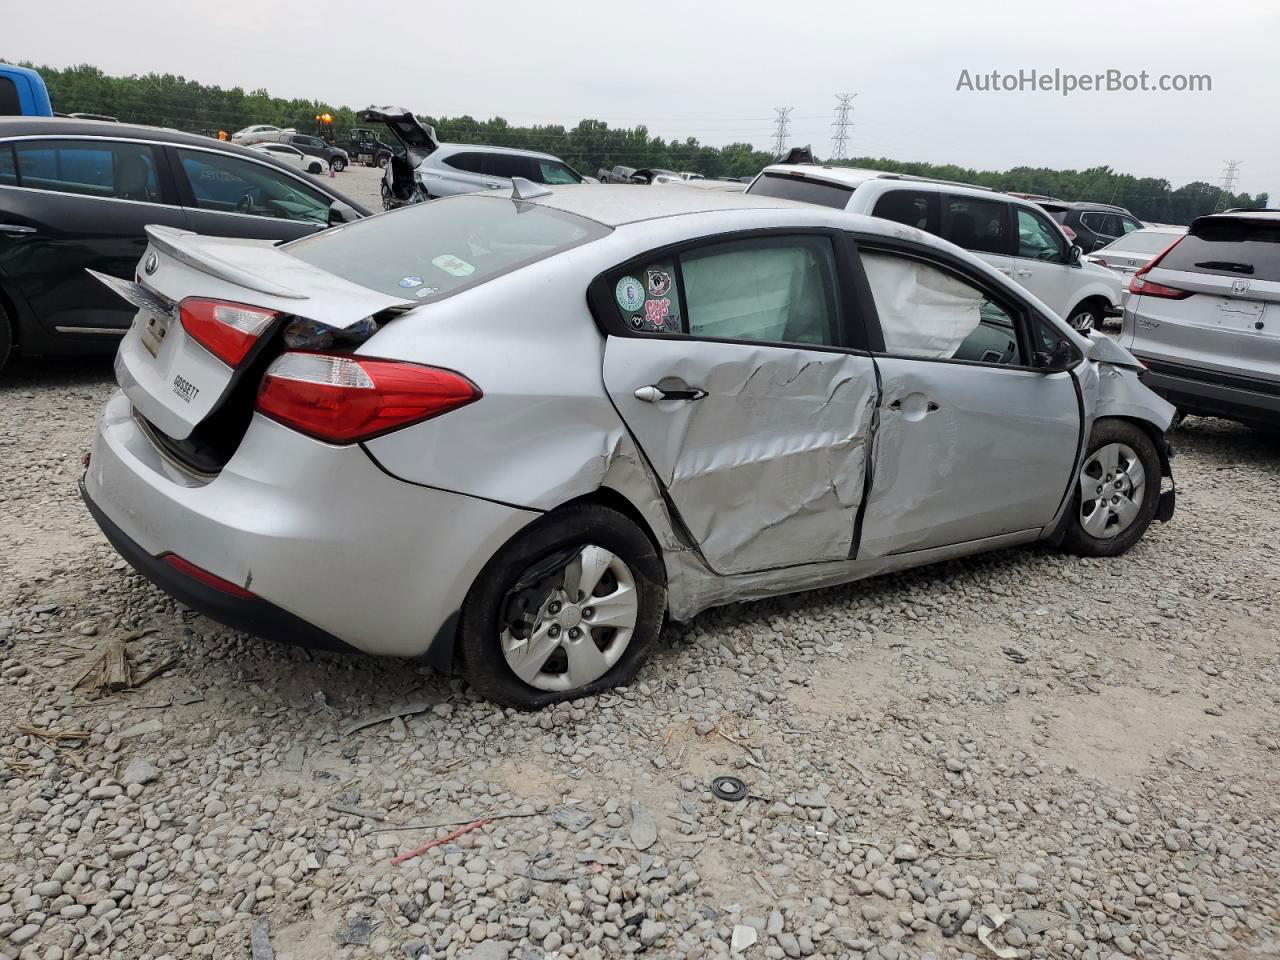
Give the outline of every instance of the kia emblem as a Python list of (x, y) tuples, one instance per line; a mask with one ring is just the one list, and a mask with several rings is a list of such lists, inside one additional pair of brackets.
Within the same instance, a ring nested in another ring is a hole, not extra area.
[(154, 274), (158, 266), (158, 255), (153, 251), (147, 257), (144, 263), (144, 271), (148, 276)]
[(1250, 280), (1234, 280), (1231, 289), (1232, 293), (1236, 295), (1241, 295), (1247, 293), (1250, 288)]

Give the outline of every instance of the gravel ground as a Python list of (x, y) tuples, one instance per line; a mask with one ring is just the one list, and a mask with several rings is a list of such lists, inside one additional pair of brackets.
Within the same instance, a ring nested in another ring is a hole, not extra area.
[(384, 170), (356, 165), (351, 165), (331, 179), (325, 178), (324, 183), (375, 213), (383, 211), (380, 190)]
[[(182, 608), (128, 570), (98, 533), (75, 492), (95, 413), (112, 388), (108, 362), (15, 364), (0, 376), (0, 838), (0, 958), (201, 957), (350, 958), (748, 957), (1231, 957), (1280, 955), (1280, 550), (1280, 443), (1218, 421), (1192, 420), (1177, 433), (1180, 512), (1123, 558), (1097, 562), (1022, 548), (835, 589), (724, 608), (666, 629), (665, 644), (634, 687), (528, 715), (476, 700), (459, 682), (411, 662), (305, 652), (240, 636)], [(105, 643), (136, 633), (134, 676), (160, 671), (141, 688), (100, 695), (73, 687)], [(493, 821), (396, 866), (390, 859), (486, 815)], [(708, 783), (722, 773), (744, 778), (750, 795), (736, 804), (714, 798)]]

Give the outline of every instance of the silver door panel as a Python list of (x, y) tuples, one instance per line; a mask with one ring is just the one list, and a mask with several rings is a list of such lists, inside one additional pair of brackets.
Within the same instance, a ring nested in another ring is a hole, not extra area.
[(1081, 416), (1071, 373), (1051, 374), (993, 366), (878, 357), (883, 392), (873, 453), (874, 479), (863, 522), (859, 560), (971, 541), (1049, 525), (1059, 508), (1079, 444)]
[[(877, 392), (874, 370), (870, 357), (802, 349), (674, 339), (609, 338), (604, 367), (606, 389), (643, 450), (709, 565), (718, 573), (735, 573), (849, 558), (855, 517), (863, 498), (867, 441)], [(702, 399), (644, 402), (635, 396), (636, 389), (678, 381), (707, 393)]]

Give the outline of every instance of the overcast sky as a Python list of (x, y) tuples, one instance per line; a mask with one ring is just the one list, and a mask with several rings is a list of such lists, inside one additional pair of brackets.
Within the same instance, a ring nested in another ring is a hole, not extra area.
[[(619, 127), (644, 123), (664, 138), (696, 137), (711, 144), (745, 140), (766, 149), (771, 140), (773, 107), (793, 106), (791, 141), (828, 153), (836, 92), (857, 92), (850, 153), (1001, 169), (1021, 165), (1082, 168), (1095, 165), (1173, 181), (1221, 180), (1225, 160), (1241, 160), (1239, 188), (1280, 197), (1280, 125), (1273, 121), (1280, 85), (1274, 52), (1280, 29), (1278, 0), (986, 0), (915, 2), (732, 0), (549, 2), (401, 0), (218, 0), (213, 4), (148, 0), (8, 0), (3, 16), (0, 55), (61, 66), (88, 61), (111, 73), (173, 72), (198, 81), (359, 106), (390, 103), (435, 115), (503, 116), (514, 124), (565, 123), (591, 116)], [(973, 74), (1034, 69), (1085, 74), (1108, 70), (1212, 76), (1211, 93), (957, 92), (962, 69)]]

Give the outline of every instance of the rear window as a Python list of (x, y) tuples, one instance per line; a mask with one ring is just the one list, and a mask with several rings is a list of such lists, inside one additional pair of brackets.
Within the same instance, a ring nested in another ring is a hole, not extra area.
[(1161, 268), (1196, 273), (1249, 278), (1270, 281), (1280, 281), (1280, 222), (1241, 219), (1210, 220), (1194, 225), (1192, 232), (1159, 263)]
[(752, 195), (766, 196), (815, 204), (843, 210), (848, 203), (853, 190), (848, 187), (799, 176), (775, 173), (765, 173), (752, 184), (746, 192)]
[(438, 299), (609, 234), (610, 229), (599, 223), (539, 205), (495, 197), (461, 196), (410, 206), (390, 216), (379, 216), (303, 238), (282, 248), (292, 256), (362, 286), (402, 299)]
[(1168, 233), (1162, 233), (1138, 230), (1116, 240), (1095, 252), (1111, 250), (1127, 253), (1149, 254), (1154, 255), (1165, 249), (1177, 239), (1177, 235)]
[(12, 116), (21, 115), (22, 111), (17, 89), (13, 80), (7, 77), (0, 77), (0, 116)]

